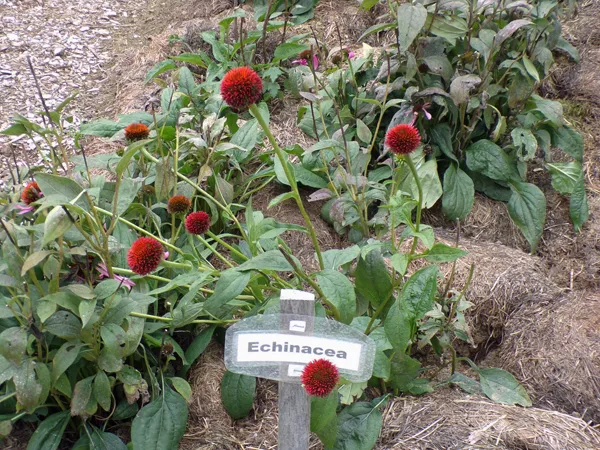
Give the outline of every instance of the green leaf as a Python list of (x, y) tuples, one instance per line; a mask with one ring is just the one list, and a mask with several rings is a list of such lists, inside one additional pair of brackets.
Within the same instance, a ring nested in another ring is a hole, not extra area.
[(574, 192), (583, 173), (580, 162), (576, 162), (562, 163), (559, 162), (555, 163), (550, 163), (546, 164), (546, 167), (552, 175), (552, 185), (556, 191), (564, 195), (573, 193)]
[(102, 137), (112, 137), (124, 127), (116, 122), (106, 119), (99, 119), (88, 123), (81, 124), (80, 128), (80, 132), (84, 135), (90, 135)]
[(372, 137), (372, 133), (370, 129), (368, 127), (362, 120), (358, 119), (357, 120), (357, 136), (363, 143), (368, 144), (371, 142)]
[(530, 245), (532, 253), (534, 252), (541, 237), (546, 216), (546, 199), (542, 191), (536, 186), (530, 183), (518, 182), (514, 182), (510, 184), (512, 194), (508, 204), (508, 212), (514, 222), (519, 228), (527, 240)]
[(179, 394), (189, 403), (191, 399), (192, 395), (192, 389), (188, 382), (185, 379), (177, 377), (170, 378), (170, 379), (174, 387)]
[(357, 291), (363, 295), (370, 303), (376, 307), (380, 306), (384, 302), (391, 296), (393, 288), (391, 278), (386, 265), (379, 249), (374, 249), (359, 259), (355, 272), (355, 283)]
[(179, 87), (179, 91), (183, 92), (191, 97), (196, 87), (194, 76), (188, 68), (184, 66), (179, 69), (178, 78)]
[(322, 253), (325, 269), (331, 269), (336, 270), (340, 267), (354, 260), (358, 256), (360, 255), (360, 248), (356, 245), (342, 249), (334, 249), (328, 250)]
[(485, 395), (495, 402), (511, 405), (517, 404), (522, 406), (529, 407), (532, 403), (526, 391), (511, 374), (504, 370), (495, 368), (488, 368), (479, 370), (480, 381), (482, 390)]
[(70, 413), (68, 410), (49, 415), (44, 421), (39, 424), (30, 439), (27, 446), (27, 450), (56, 450), (61, 443), (63, 434), (70, 420)]
[(177, 69), (177, 66), (172, 60), (168, 59), (158, 63), (151, 68), (147, 73), (145, 78), (144, 83), (147, 83), (154, 78), (165, 72), (172, 70)]
[(52, 374), (52, 381), (54, 382), (74, 363), (78, 356), (80, 350), (85, 344), (77, 344), (69, 342), (65, 342), (56, 353), (53, 359)]
[(183, 53), (179, 55), (175, 56), (171, 56), (171, 59), (199, 66), (203, 68), (207, 68), (208, 64), (207, 63), (211, 61), (207, 54), (201, 51), (196, 52), (198, 53)]
[(462, 389), (466, 392), (470, 394), (481, 394), (482, 392), (480, 383), (473, 379), (458, 372), (455, 372), (448, 380), (450, 383), (455, 385)]
[(107, 375), (104, 371), (98, 371), (94, 379), (92, 389), (94, 397), (97, 402), (104, 411), (110, 411), (112, 399), (110, 382)]
[[(66, 203), (75, 199), (84, 189), (74, 181), (68, 178), (44, 173), (38, 173), (35, 177), (45, 197), (55, 195)], [(86, 210), (90, 209), (87, 201), (84, 197), (80, 197), (76, 204)]]
[(24, 262), (21, 271), (21, 276), (25, 276), (26, 272), (35, 267), (40, 263), (48, 256), (55, 252), (51, 251), (44, 250), (31, 253)]
[(464, 220), (471, 212), (474, 202), (474, 184), (470, 177), (462, 170), (456, 164), (452, 163), (445, 172), (444, 176), (443, 187), (442, 208), (445, 215), (452, 220)]
[(555, 49), (561, 50), (565, 52), (573, 59), (575, 63), (579, 63), (579, 53), (577, 49), (571, 44), (562, 37), (559, 37), (556, 45)]
[(22, 360), (26, 353), (27, 343), (27, 332), (24, 328), (18, 327), (11, 327), (0, 333), (0, 355), (17, 365), (21, 364)]
[(381, 24), (377, 24), (370, 27), (359, 37), (358, 42), (362, 41), (364, 38), (374, 33), (378, 33), (382, 31), (396, 27), (396, 23), (379, 23)]
[(540, 79), (539, 74), (533, 63), (531, 61), (526, 55), (523, 55), (523, 63), (526, 70), (537, 82), (540, 82)]
[(458, 164), (458, 160), (454, 154), (453, 150), (451, 130), (447, 123), (438, 123), (431, 131), (431, 138), (434, 143), (439, 147), (443, 154)]
[[(254, 270), (263, 270), (286, 271), (293, 271), (292, 267), (279, 250), (271, 250), (260, 254), (245, 262), (235, 269), (241, 271)], [(299, 267), (301, 266), (300, 262), (293, 255), (291, 257)]]
[(30, 414), (34, 414), (33, 413), (40, 403), (40, 398), (44, 387), (36, 380), (36, 363), (32, 360), (26, 360), (16, 371), (13, 380), (15, 387), (17, 399), (20, 408), (25, 410)]
[(116, 166), (115, 171), (118, 178), (122, 177), (123, 173), (127, 168), (131, 159), (141, 148), (153, 140), (151, 139), (146, 139), (137, 141), (129, 145), (126, 151), (121, 158)]
[(177, 448), (179, 443), (185, 432), (188, 414), (188, 408), (186, 402), (182, 396), (174, 391), (165, 384), (163, 393), (161, 396), (142, 408), (135, 417), (132, 424), (131, 435), (134, 449), (153, 450), (171, 450)]
[(287, 42), (280, 45), (275, 49), (274, 53), (274, 57), (280, 60), (288, 59), (296, 55), (305, 50), (310, 49), (307, 45), (296, 43), (298, 42)]
[(156, 174), (155, 184), (156, 194), (158, 200), (169, 197), (172, 190), (176, 183), (176, 177), (171, 166), (170, 159), (164, 158), (157, 162), (155, 166)]
[(497, 145), (491, 141), (487, 140), (481, 140), (474, 143), (466, 149), (466, 153), (467, 157), (466, 162), (470, 170), (480, 173), (495, 180), (502, 181), (508, 181), (519, 178), (518, 174), (514, 165), (507, 154)]
[(516, 19), (518, 20), (513, 20), (509, 23), (497, 33), (494, 39), (494, 44), (499, 47), (503, 42), (515, 32), (519, 29), (525, 26), (532, 24), (532, 22), (528, 20), (522, 19)]
[(392, 267), (401, 275), (405, 275), (406, 271), (409, 261), (408, 255), (404, 253), (397, 253), (392, 256), (391, 261)]
[(280, 194), (274, 198), (270, 201), (267, 207), (267, 209), (269, 209), (284, 201), (295, 197), (295, 193), (292, 191), (288, 192), (287, 192)]
[(42, 241), (42, 247), (45, 246), (51, 242), (64, 235), (64, 233), (70, 229), (73, 223), (62, 206), (55, 206), (48, 214), (44, 223), (44, 233)]
[(331, 394), (324, 398), (311, 396), (311, 406), (310, 431), (318, 435), (325, 447), (332, 447), (335, 443), (337, 435), (337, 421), (338, 391), (334, 390)]
[(417, 4), (404, 3), (398, 7), (397, 11), (398, 25), (398, 31), (397, 38), (400, 50), (405, 51), (409, 48), (425, 24), (427, 17), (427, 9), (422, 5), (417, 3)]
[(513, 143), (517, 149), (517, 154), (520, 160), (525, 161), (529, 161), (535, 157), (538, 145), (536, 139), (531, 130), (518, 127), (512, 130), (511, 135)]
[(574, 225), (575, 231), (579, 231), (581, 227), (587, 220), (589, 216), (589, 212), (586, 192), (584, 178), (582, 173), (579, 178), (574, 190), (571, 195), (570, 202), (570, 217)]
[(468, 30), (468, 24), (466, 20), (456, 15), (447, 15), (445, 16), (432, 14), (427, 17), (424, 27), (429, 29), (431, 34), (444, 38), (453, 45), (455, 45), (456, 39), (460, 38), (466, 35)]
[(79, 319), (71, 313), (67, 311), (57, 311), (45, 321), (45, 330), (55, 335), (64, 339), (68, 339), (78, 337), (81, 331), (81, 323)]
[(91, 376), (77, 382), (74, 389), (73, 396), (71, 400), (71, 415), (75, 416), (78, 415), (83, 417), (87, 416), (87, 407), (91, 397), (92, 397), (93, 388), (92, 385), (95, 376)]
[[(443, 192), (437, 169), (437, 163), (435, 159), (431, 159), (417, 167), (417, 173), (421, 183), (423, 195), (423, 208), (431, 208), (437, 201), (441, 197)], [(402, 189), (412, 194), (412, 198), (418, 198), (418, 188), (413, 176), (412, 173), (408, 173), (407, 176), (401, 185)]]
[(581, 163), (583, 162), (584, 140), (580, 133), (579, 133), (566, 125), (552, 131), (551, 135), (552, 139), (552, 146), (559, 148), (574, 158)]
[(360, 3), (360, 8), (366, 11), (370, 10), (372, 8), (379, 3), (379, 0), (362, 0)]
[(417, 378), (420, 372), (421, 364), (418, 360), (412, 358), (404, 353), (400, 353), (396, 352), (391, 359), (391, 374), (389, 384), (390, 386), (403, 392), (410, 392), (411, 387)]
[(412, 275), (404, 285), (398, 300), (401, 306), (409, 315), (412, 319), (417, 320), (423, 318), (425, 314), (432, 309), (434, 299), (437, 292), (437, 278), (439, 270), (437, 266), (431, 265), (419, 270)]
[(221, 397), (223, 405), (230, 416), (235, 420), (243, 418), (247, 416), (252, 408), (254, 400), (256, 387), (256, 378), (254, 377), (241, 374), (237, 374), (227, 371), (223, 376), (221, 383)]
[(211, 326), (204, 329), (201, 333), (196, 336), (192, 342), (187, 348), (185, 352), (185, 357), (187, 364), (182, 367), (180, 374), (181, 376), (185, 376), (193, 363), (197, 360), (204, 351), (210, 342), (214, 332), (217, 326)]
[(350, 405), (357, 399), (362, 396), (364, 391), (368, 386), (368, 382), (366, 381), (364, 382), (356, 382), (358, 383), (345, 382), (340, 386), (338, 390), (340, 397), (340, 403), (346, 405)]
[(23, 135), (27, 133), (27, 129), (23, 124), (19, 123), (16, 123), (11, 125), (7, 128), (1, 131), (0, 130), (0, 134), (10, 136), (18, 136)]
[(436, 263), (447, 262), (452, 262), (468, 254), (467, 252), (455, 247), (451, 247), (441, 243), (437, 243), (431, 248), (425, 257), (427, 261)]
[(337, 270), (326, 269), (316, 274), (317, 282), (321, 288), (331, 307), (333, 307), (334, 311), (339, 318), (338, 320), (343, 323), (348, 324), (352, 321), (356, 313), (356, 299), (354, 287), (345, 275)]
[(219, 309), (224, 305), (242, 293), (246, 287), (251, 277), (251, 273), (238, 271), (242, 266), (240, 266), (236, 269), (230, 269), (221, 273), (221, 275), (215, 286), (215, 293), (204, 302), (204, 309), (211, 314), (218, 314)]
[(373, 399), (371, 402), (357, 402), (345, 408), (338, 416), (338, 430), (337, 439), (333, 450), (369, 450), (373, 449), (377, 441), (383, 423), (381, 413), (378, 409), (385, 403), (386, 397)]
[(114, 434), (102, 431), (97, 428), (92, 426), (92, 430), (90, 434), (91, 438), (86, 435), (79, 439), (72, 450), (127, 450), (128, 446), (123, 443), (119, 437)]
[(404, 354), (412, 338), (415, 331), (414, 320), (406, 310), (405, 306), (398, 301), (395, 301), (391, 307), (385, 319), (384, 326), (385, 334), (396, 353)]
[(231, 138), (230, 142), (249, 151), (253, 150), (256, 145), (259, 134), (258, 121), (255, 119), (248, 121), (243, 125), (238, 130)]
[(532, 98), (535, 105), (535, 109), (543, 114), (548, 120), (552, 122), (555, 126), (560, 127), (564, 124), (562, 104), (560, 102), (551, 100), (541, 97), (538, 95), (533, 95)]

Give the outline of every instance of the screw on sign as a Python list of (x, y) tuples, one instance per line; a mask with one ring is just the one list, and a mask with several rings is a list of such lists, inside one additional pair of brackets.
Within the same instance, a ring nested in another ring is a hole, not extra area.
[(279, 381), (279, 415), (278, 450), (307, 450), (309, 445), (310, 423), (310, 399), (307, 391), (316, 396), (328, 395), (335, 387), (340, 375), (352, 382), (368, 381), (372, 374), (376, 347), (373, 340), (356, 329), (338, 322), (314, 316), (314, 295), (303, 291), (293, 290), (281, 290), (280, 314), (265, 314), (241, 320), (227, 330), (225, 346), (225, 363), (229, 371)]

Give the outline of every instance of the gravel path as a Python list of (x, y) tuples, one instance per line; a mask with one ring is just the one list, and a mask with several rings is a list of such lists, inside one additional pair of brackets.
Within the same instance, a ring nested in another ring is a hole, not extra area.
[[(36, 112), (42, 109), (33, 78), (27, 63), (27, 56), (31, 59), (41, 86), (41, 90), (50, 110), (77, 90), (80, 94), (73, 104), (74, 126), (78, 126), (81, 121), (103, 113), (97, 110), (95, 99), (101, 94), (102, 84), (108, 77), (106, 68), (110, 66), (114, 50), (111, 42), (119, 34), (134, 30), (134, 24), (145, 7), (145, 2), (133, 2), (122, 0), (0, 0), (0, 130), (9, 124), (10, 116), (18, 113), (30, 119), (40, 121)], [(0, 137), (0, 147), (15, 138)]]

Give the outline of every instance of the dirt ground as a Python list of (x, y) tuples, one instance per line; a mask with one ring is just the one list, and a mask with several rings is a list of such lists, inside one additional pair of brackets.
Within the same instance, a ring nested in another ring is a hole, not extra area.
[[(568, 216), (568, 200), (552, 191), (549, 179), (539, 180), (548, 200), (548, 217), (537, 255), (527, 255), (526, 243), (510, 219), (505, 205), (478, 195), (472, 214), (461, 227), (465, 242), (478, 251), (493, 252), (494, 257), (522, 260), (528, 269), (517, 275), (519, 285), (502, 269), (473, 282), (473, 297), (478, 300), (471, 321), (494, 336), (481, 344), (480, 364), (493, 366), (502, 366), (509, 369), (531, 389), (539, 389), (540, 383), (557, 388), (555, 393), (540, 390), (540, 395), (532, 395), (538, 407), (561, 412), (507, 408), (451, 391), (421, 398), (396, 399), (385, 408), (381, 448), (424, 449), (599, 449), (598, 433), (585, 424), (587, 403), (570, 405), (561, 394), (572, 392), (546, 377), (543, 370), (528, 371), (520, 367), (543, 355), (544, 338), (580, 347), (586, 351), (574, 351), (570, 364), (596, 367), (580, 374), (593, 389), (600, 387), (597, 320), (582, 330), (570, 323), (550, 321), (547, 310), (567, 315), (573, 310), (597, 311), (600, 288), (600, 71), (600, 0), (579, 1), (578, 15), (564, 22), (565, 36), (581, 53), (581, 64), (572, 64), (564, 58), (541, 88), (544, 94), (562, 101), (568, 120), (583, 134), (585, 141), (584, 165), (591, 217), (579, 234), (574, 232)], [(179, 43), (169, 43), (170, 36), (184, 37), (199, 24), (213, 24), (233, 6), (234, 0), (149, 0), (141, 5), (115, 1), (97, 10), (89, 6), (89, 16), (100, 22), (101, 13), (118, 24), (111, 23), (110, 38), (87, 43), (99, 57), (98, 72), (81, 79), (82, 95), (74, 110), (80, 120), (140, 110), (160, 92), (156, 86), (142, 83), (148, 68), (178, 50)], [(192, 373), (195, 391), (183, 449), (271, 449), (277, 419), (275, 386), (269, 382), (259, 382), (258, 400), (250, 418), (234, 423), (225, 415), (219, 402), (219, 374), (223, 371), (218, 349), (211, 349)], [(360, 13), (354, 0), (321, 0), (316, 15), (330, 19), (314, 23), (315, 32), (327, 42), (337, 41), (332, 17), (338, 17), (344, 43), (352, 45), (360, 32), (377, 21), (377, 13)], [(274, 132), (286, 143), (308, 143), (307, 138), (294, 126), (297, 104), (287, 98), (278, 106), (280, 113), (272, 116)], [(0, 103), (0, 124), (5, 124), (9, 113), (22, 111), (30, 114), (40, 108), (30, 82), (23, 82), (23, 89)], [(22, 63), (25, 54), (4, 29), (0, 33), (0, 84), (5, 64), (14, 64), (23, 80), (27, 73)], [(324, 248), (340, 248), (349, 244), (319, 218), (319, 204), (308, 204)], [(0, 17), (18, 17), (41, 8), (38, 2), (0, 0)], [(307, 269), (314, 264), (308, 237), (290, 233), (286, 238)], [(285, 222), (302, 224), (302, 219), (289, 201), (265, 213)], [(270, 199), (280, 193), (280, 186), (271, 186), (254, 199), (253, 206), (264, 210)], [(427, 222), (451, 235), (456, 231), (434, 210), (426, 215)], [(547, 336), (548, 328), (533, 325), (537, 314), (566, 336)], [(94, 139), (95, 152), (111, 151), (110, 145)], [(53, 87), (55, 82), (40, 65), (39, 75)], [(9, 440), (7, 450), (24, 448), (16, 439)], [(517, 425), (523, 422), (540, 425), (527, 431)], [(565, 367), (545, 364), (544, 370), (559, 371)], [(45, 8), (63, 5), (46, 0)], [(106, 8), (117, 13), (119, 20), (105, 12)], [(488, 305), (501, 305), (488, 314)], [(570, 379), (567, 384), (577, 384), (582, 379)], [(536, 305), (539, 293), (544, 293), (543, 300)], [(77, 17), (76, 7), (73, 11), (70, 21)], [(535, 341), (539, 347), (523, 346)], [(77, 31), (88, 25), (73, 25)], [(551, 347), (559, 359), (559, 348)], [(321, 448), (315, 440), (310, 448)], [(563, 428), (552, 429), (553, 422)], [(526, 286), (528, 277), (536, 277)], [(537, 333), (531, 339), (526, 332)]]

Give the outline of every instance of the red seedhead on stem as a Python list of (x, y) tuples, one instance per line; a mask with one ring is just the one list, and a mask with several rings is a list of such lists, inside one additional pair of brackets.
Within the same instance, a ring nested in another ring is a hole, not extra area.
[(191, 200), (184, 195), (177, 195), (170, 198), (167, 203), (167, 209), (170, 214), (177, 214), (186, 213), (190, 209), (191, 205)]
[(21, 199), (24, 203), (28, 205), (38, 200), (43, 196), (37, 182), (33, 181), (28, 183), (22, 193)]
[(394, 127), (390, 130), (388, 132), (385, 139), (385, 143), (393, 153), (401, 155), (406, 155), (416, 150), (421, 144), (421, 138), (418, 130), (412, 124), (401, 124)]
[(262, 94), (263, 84), (261, 78), (255, 71), (248, 67), (238, 67), (227, 72), (221, 82), (221, 94), (225, 102), (236, 111), (246, 111), (250, 106), (258, 101)]
[(146, 275), (156, 270), (158, 267), (164, 256), (164, 251), (162, 245), (155, 239), (151, 237), (139, 237), (132, 245), (127, 256), (127, 262), (132, 271), (140, 275)]
[(139, 123), (129, 124), (125, 129), (125, 136), (128, 141), (135, 141), (145, 139), (149, 136), (149, 128), (145, 124)]
[(306, 365), (301, 375), (302, 384), (309, 395), (321, 397), (326, 397), (332, 392), (339, 380), (339, 372), (336, 366), (328, 360), (324, 359), (318, 359), (312, 361)]
[(188, 232), (192, 234), (199, 235), (205, 233), (210, 227), (210, 217), (206, 212), (201, 211), (190, 213), (186, 218), (185, 223), (185, 227)]

